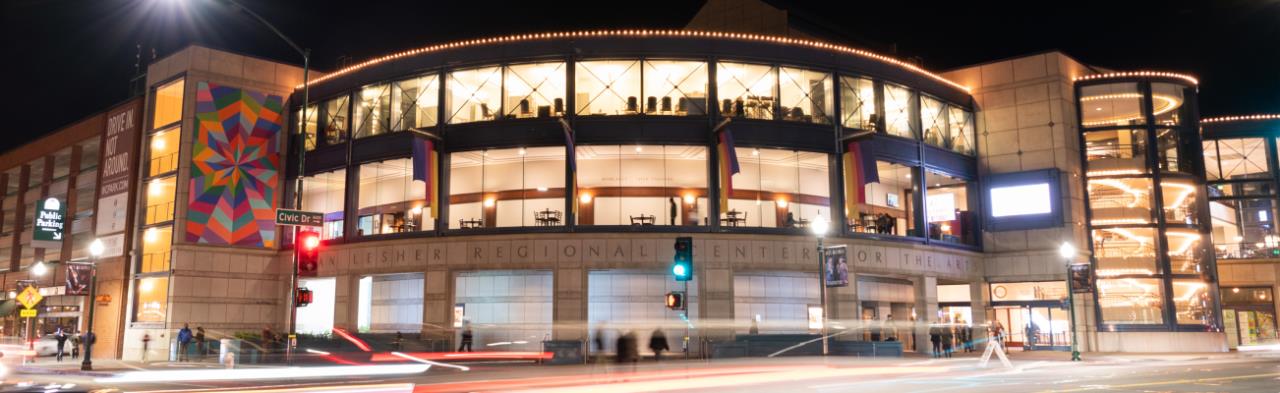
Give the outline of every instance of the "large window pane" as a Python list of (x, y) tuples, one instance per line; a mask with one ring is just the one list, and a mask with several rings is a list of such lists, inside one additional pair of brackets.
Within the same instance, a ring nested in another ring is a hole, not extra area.
[(975, 154), (976, 138), (974, 118), (972, 113), (956, 106), (948, 106), (948, 117), (950, 136), (950, 149), (959, 153), (969, 155)]
[(495, 120), (500, 112), (501, 96), (502, 70), (500, 66), (454, 71), (449, 73), (446, 83), (446, 106), (448, 110), (448, 123), (453, 124), (481, 121)]
[(390, 129), (391, 110), (391, 85), (384, 83), (364, 86), (357, 94), (358, 101), (354, 113), (354, 121), (355, 137), (360, 138), (386, 133)]
[(508, 117), (523, 118), (562, 116), (564, 111), (564, 98), (567, 90), (566, 75), (567, 70), (564, 62), (541, 63), (507, 66), (505, 80), (505, 109)]
[(1130, 275), (1150, 275), (1157, 274), (1156, 257), (1154, 238), (1155, 231), (1151, 228), (1109, 228), (1093, 230), (1094, 253), (1097, 261), (1097, 276), (1103, 278)]
[(307, 152), (315, 149), (317, 142), (317, 131), (318, 127), (317, 120), (320, 118), (318, 105), (311, 105), (306, 108), (306, 120), (303, 119), (302, 110), (295, 111), (295, 118), (297, 121), (295, 132), (302, 132), (305, 136), (305, 148)]
[[(1210, 152), (1206, 149), (1205, 160), (1206, 172), (1218, 174), (1217, 178), (1224, 180), (1234, 180), (1267, 179), (1270, 175), (1268, 168), (1268, 155), (1265, 140), (1261, 138), (1242, 138), (1217, 140), (1217, 149), (1214, 161), (1210, 161)], [(1216, 178), (1211, 175), (1208, 179), (1212, 180)], [(1211, 164), (1217, 167), (1210, 169)]]
[(950, 138), (946, 116), (945, 105), (940, 101), (926, 96), (920, 95), (920, 110), (921, 122), (924, 132), (924, 139), (926, 143), (948, 149), (950, 149)]
[(782, 67), (779, 71), (779, 91), (783, 120), (823, 124), (830, 124), (832, 111), (832, 78), (830, 73), (820, 71), (796, 68)]
[(1081, 88), (1080, 105), (1082, 117), (1082, 127), (1097, 127), (1135, 125), (1145, 124), (1145, 117), (1142, 110), (1142, 95), (1138, 90), (1137, 83), (1119, 83), (1113, 84), (1085, 86)]
[(1155, 124), (1163, 126), (1171, 126), (1182, 125), (1186, 117), (1186, 111), (1184, 91), (1187, 88), (1179, 85), (1164, 83), (1151, 83), (1152, 93), (1153, 114), (1155, 118)]
[(910, 109), (912, 97), (911, 91), (904, 87), (894, 84), (884, 83), (885, 126), (886, 132), (892, 135), (914, 139), (918, 138), (916, 131), (912, 128), (911, 113)]
[(303, 209), (310, 211), (324, 213), (324, 221), (321, 236), (324, 239), (343, 238), (343, 218), (345, 194), (345, 185), (346, 173), (344, 169), (335, 171), (316, 174), (303, 178)]
[[(707, 113), (708, 88), (709, 80), (707, 63), (690, 61), (653, 61), (645, 60), (644, 65), (643, 91), (645, 95), (656, 97), (660, 103), (658, 114), (691, 115), (703, 115)], [(674, 112), (668, 114), (666, 108), (668, 102), (674, 102)]]
[[(880, 182), (867, 183), (864, 187), (866, 204), (859, 204), (859, 211), (847, 213), (850, 220), (850, 228), (852, 232), (870, 233), (903, 236), (921, 236), (917, 232), (914, 218), (915, 198), (919, 193), (915, 181), (918, 175), (918, 168), (882, 161), (876, 161)], [(857, 198), (852, 195), (846, 195), (846, 198)]]
[(168, 272), (170, 268), (172, 243), (172, 227), (167, 225), (160, 227), (153, 227), (143, 230), (142, 257), (139, 267), (138, 273)]
[[(616, 61), (582, 61), (576, 63), (575, 80), (575, 97), (576, 113), (580, 115), (608, 115), (637, 114), (641, 112), (641, 68), (639, 60), (620, 60)], [(654, 97), (652, 105), (647, 105), (644, 109), (646, 113), (656, 114), (659, 108), (656, 108), (658, 99)], [(670, 107), (670, 98), (664, 97), (666, 108)]]
[(1181, 324), (1211, 325), (1215, 321), (1209, 283), (1197, 280), (1174, 280), (1172, 284), (1173, 298), (1176, 315), (1176, 323)]
[(1091, 223), (1096, 226), (1103, 225), (1118, 225), (1147, 224), (1152, 222), (1151, 180), (1146, 178), (1133, 178), (1129, 179), (1090, 179), (1087, 183), (1092, 219)]
[(1146, 156), (1146, 132), (1140, 129), (1114, 130), (1086, 132), (1085, 137), (1088, 177), (1101, 176), (1139, 174), (1147, 172)]
[(146, 209), (145, 207), (144, 225), (148, 225), (173, 220), (176, 185), (176, 176), (169, 176), (167, 177), (154, 179), (147, 181)]
[(1166, 178), (1160, 182), (1161, 186), (1165, 220), (1167, 224), (1176, 225), (1194, 225), (1198, 222), (1197, 207), (1196, 203), (1199, 198), (1199, 187), (1188, 179)]
[(395, 82), (392, 91), (392, 116), (391, 131), (398, 131), (407, 129), (431, 127), (437, 125), (437, 115), (439, 96), (439, 76), (435, 74), (429, 74), (421, 77)]
[(606, 145), (602, 146), (578, 146), (578, 180), (580, 187), (579, 212), (578, 225), (704, 225), (706, 213), (706, 148), (698, 146), (629, 145), (625, 146)]
[(819, 216), (830, 221), (829, 180), (826, 154), (777, 149), (751, 148), (737, 148), (741, 172), (733, 176), (733, 189), (729, 199), (729, 210), (721, 213), (721, 226), (794, 227), (807, 227), (810, 222)]
[(359, 207), (357, 229), (359, 235), (370, 235), (420, 231), (434, 229), (434, 223), (425, 204), (425, 183), (412, 180), (412, 162), (406, 158), (364, 164), (360, 166)]
[(926, 220), (928, 224), (928, 235), (931, 239), (964, 244), (975, 244), (979, 235), (977, 225), (978, 218), (971, 206), (971, 184), (962, 179), (952, 177), (926, 170), (926, 197), (925, 204)]
[(1213, 242), (1217, 257), (1221, 259), (1266, 258), (1280, 256), (1280, 237), (1277, 237), (1275, 219), (1278, 210), (1273, 198), (1253, 198), (1251, 199), (1221, 200), (1211, 201), (1209, 205), (1213, 228)]
[(1204, 252), (1201, 244), (1202, 236), (1194, 229), (1173, 228), (1166, 231), (1165, 235), (1172, 274), (1202, 274)]
[(1124, 279), (1097, 279), (1099, 306), (1101, 310), (1103, 322), (1111, 324), (1164, 324), (1163, 310), (1163, 292), (1160, 279), (1144, 279), (1126, 278)]
[(1162, 171), (1169, 172), (1187, 172), (1189, 163), (1180, 158), (1179, 149), (1179, 135), (1177, 130), (1173, 129), (1156, 129), (1157, 165)]
[(167, 313), (169, 281), (168, 277), (149, 277), (140, 279), (136, 281), (138, 285), (134, 319), (138, 322), (164, 322)]
[(717, 69), (717, 82), (718, 94), (721, 101), (721, 112), (724, 117), (743, 117), (753, 119), (773, 119), (777, 93), (777, 70), (773, 66), (720, 62)]
[(183, 102), (184, 84), (184, 80), (180, 79), (155, 88), (154, 109), (152, 127), (163, 127), (181, 120)]
[(149, 142), (147, 146), (149, 161), (147, 176), (154, 176), (171, 172), (177, 169), (180, 144), (180, 133), (179, 128), (174, 128), (154, 133), (149, 136)]
[(348, 120), (349, 103), (350, 97), (346, 95), (329, 100), (325, 104), (325, 114), (323, 118), (323, 127), (325, 131), (325, 139), (328, 144), (337, 144), (345, 142), (348, 135)]
[(450, 228), (542, 226), (564, 225), (565, 148), (561, 146), (497, 149), (450, 153)]
[(876, 129), (877, 118), (875, 102), (875, 88), (872, 79), (841, 76), (841, 111), (842, 125), (847, 128), (862, 129)]

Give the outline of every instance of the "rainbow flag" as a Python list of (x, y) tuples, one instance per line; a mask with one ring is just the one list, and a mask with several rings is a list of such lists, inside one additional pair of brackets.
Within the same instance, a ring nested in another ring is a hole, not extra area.
[(430, 209), (430, 217), (434, 219), (438, 216), (439, 165), (437, 152), (435, 150), (434, 143), (429, 139), (418, 137), (413, 142), (413, 154), (412, 158), (413, 170), (413, 180), (422, 180), (425, 184), (425, 196), (426, 202)]
[(878, 169), (873, 156), (864, 152), (859, 141), (850, 141), (847, 146), (846, 152), (843, 156), (843, 161), (847, 178), (845, 182), (845, 204), (846, 214), (852, 214), (858, 210), (858, 204), (867, 204), (866, 184), (879, 182)]
[(720, 177), (719, 182), (719, 203), (721, 212), (725, 212), (729, 210), (728, 202), (730, 194), (732, 193), (732, 175), (742, 172), (736, 155), (736, 151), (733, 138), (731, 132), (728, 128), (724, 128), (718, 135), (717, 149), (718, 149)]

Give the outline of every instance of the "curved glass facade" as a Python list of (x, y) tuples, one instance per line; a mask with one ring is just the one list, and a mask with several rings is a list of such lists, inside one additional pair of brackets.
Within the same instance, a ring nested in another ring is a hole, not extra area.
[(1214, 257), (1209, 248), (1208, 206), (1204, 190), (1205, 178), (1199, 157), (1201, 145), (1194, 106), (1196, 93), (1193, 86), (1156, 79), (1100, 80), (1077, 83), (1078, 111), (1080, 121), (1088, 224), (1096, 282), (1097, 308), (1101, 330), (1119, 331), (1130, 330), (1201, 331), (1218, 329)]

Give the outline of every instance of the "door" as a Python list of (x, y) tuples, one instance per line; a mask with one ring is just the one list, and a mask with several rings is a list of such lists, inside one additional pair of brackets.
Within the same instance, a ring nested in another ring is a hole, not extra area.
[(1024, 308), (1026, 319), (1026, 335), (1028, 339), (1026, 348), (1032, 350), (1069, 350), (1070, 344), (1070, 325), (1068, 312), (1065, 308), (1058, 306), (1029, 306)]

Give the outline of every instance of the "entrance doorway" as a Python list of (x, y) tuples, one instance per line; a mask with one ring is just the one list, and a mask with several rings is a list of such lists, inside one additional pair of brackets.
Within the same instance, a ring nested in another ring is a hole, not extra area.
[(1005, 346), (1010, 347), (1021, 347), (1025, 350), (1056, 350), (1065, 351), (1070, 350), (1071, 340), (1070, 322), (1068, 310), (1059, 302), (1038, 302), (1029, 304), (999, 305), (994, 305), (994, 319), (1005, 329)]

